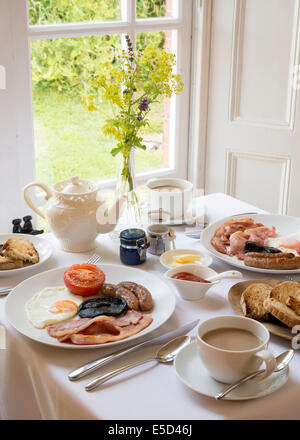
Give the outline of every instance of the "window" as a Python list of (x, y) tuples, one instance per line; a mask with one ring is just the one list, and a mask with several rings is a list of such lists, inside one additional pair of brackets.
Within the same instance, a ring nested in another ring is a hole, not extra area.
[(117, 165), (109, 154), (114, 142), (102, 135), (101, 126), (108, 113), (105, 101), (100, 112), (90, 113), (83, 108), (80, 96), (86, 75), (94, 63), (101, 69), (101, 59), (109, 59), (113, 64), (115, 55), (123, 48), (125, 35), (129, 34), (136, 47), (141, 50), (151, 41), (176, 54), (177, 69), (181, 74), (185, 86), (183, 92), (175, 98), (157, 103), (151, 114), (151, 125), (143, 134), (148, 151), (136, 152), (137, 183), (143, 183), (150, 177), (166, 175), (170, 176), (187, 177), (191, 37), (192, 6), (194, 0), (2, 0), (0, 8), (0, 63), (6, 70), (7, 86), (5, 90), (0, 90), (0, 101), (2, 142), (0, 159), (7, 169), (16, 171), (14, 176), (8, 171), (6, 178), (8, 193), (4, 198), (11, 219), (29, 210), (23, 205), (21, 190), (23, 186), (33, 180), (38, 180), (51, 185), (57, 181), (78, 174), (82, 177), (101, 180), (106, 187), (114, 187)]

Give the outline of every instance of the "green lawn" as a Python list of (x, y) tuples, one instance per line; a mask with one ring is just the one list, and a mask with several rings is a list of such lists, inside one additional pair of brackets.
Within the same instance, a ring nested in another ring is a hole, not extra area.
[[(101, 128), (105, 120), (109, 115), (109, 110), (106, 104), (98, 111), (91, 113), (85, 110), (79, 98), (69, 97), (62, 93), (51, 89), (35, 89), (33, 95), (36, 163), (36, 172), (38, 180), (50, 185), (60, 180), (76, 175), (82, 178), (99, 180), (116, 177), (118, 170), (118, 159), (112, 158), (109, 151), (115, 146), (114, 142), (103, 135)], [(136, 171), (140, 172), (163, 167), (161, 150), (155, 152), (138, 150), (136, 154)], [(162, 116), (162, 104), (156, 104), (150, 116), (151, 122), (148, 132), (143, 133), (148, 137), (162, 132), (163, 117)]]

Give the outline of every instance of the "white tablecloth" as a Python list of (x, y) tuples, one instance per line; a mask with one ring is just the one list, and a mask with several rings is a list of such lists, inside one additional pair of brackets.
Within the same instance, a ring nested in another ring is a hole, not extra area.
[[(13, 329), (6, 320), (4, 312), (5, 298), (0, 298), (0, 324), (6, 328), (6, 349), (0, 349), (0, 419), (86, 419), (127, 420), (140, 419), (155, 420), (172, 419), (300, 419), (299, 399), (300, 393), (300, 359), (297, 351), (290, 367), (290, 376), (286, 385), (276, 392), (264, 398), (247, 401), (216, 401), (192, 391), (182, 384), (176, 376), (172, 365), (149, 363), (134, 369), (108, 382), (101, 387), (89, 393), (85, 391), (84, 385), (101, 372), (117, 367), (131, 360), (143, 357), (147, 354), (146, 350), (129, 355), (77, 382), (71, 382), (66, 378), (69, 371), (106, 353), (112, 352), (106, 348), (87, 350), (72, 350), (50, 347), (30, 340)], [(197, 318), (204, 320), (212, 316), (234, 314), (227, 300), (227, 292), (235, 280), (224, 280), (210, 290), (204, 301), (196, 302), (183, 301), (177, 294), (177, 305), (173, 316), (153, 335), (158, 335), (176, 328)], [(206, 195), (206, 213), (211, 222), (228, 215), (245, 212), (263, 212), (245, 203), (221, 194)], [(56, 245), (54, 254), (48, 262), (43, 266), (44, 270), (86, 261), (90, 254), (71, 254), (59, 250), (53, 235), (44, 235)], [(103, 255), (105, 263), (120, 263), (118, 246), (107, 234), (99, 237), (98, 253)], [(202, 249), (199, 240), (185, 237), (181, 227), (176, 229), (176, 244), (178, 248)], [(149, 255), (147, 261), (141, 268), (162, 277), (165, 270), (160, 264), (158, 257)], [(290, 348), (290, 342), (272, 335), (270, 347), (276, 353)], [(0, 278), (0, 287), (16, 284), (23, 278)], [(218, 272), (229, 269), (228, 265), (214, 258), (212, 266)], [(257, 274), (244, 270), (245, 279), (257, 278)]]

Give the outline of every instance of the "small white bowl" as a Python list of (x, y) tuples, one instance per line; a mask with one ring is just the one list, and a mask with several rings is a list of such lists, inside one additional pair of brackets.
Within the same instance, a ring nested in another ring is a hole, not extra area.
[[(195, 263), (196, 267), (197, 265), (204, 266), (210, 266), (213, 260), (211, 256), (202, 252), (196, 250), (184, 249), (173, 249), (175, 250), (170, 250), (164, 253), (160, 256), (160, 261), (163, 266), (169, 269), (172, 266), (173, 262), (173, 257), (187, 254), (192, 255), (196, 255), (200, 256), (200, 261)], [(183, 264), (181, 265), (177, 267), (184, 267), (188, 264)]]
[(209, 283), (205, 283), (183, 280), (171, 278), (174, 274), (181, 272), (187, 272), (201, 277), (205, 279), (214, 276), (218, 273), (212, 269), (208, 267), (199, 265), (191, 264), (187, 264), (180, 267), (173, 268), (167, 271), (164, 275), (168, 280), (173, 282), (177, 289), (180, 295), (184, 300), (195, 301), (203, 299), (207, 291), (214, 285), (218, 284), (221, 281), (219, 280)]

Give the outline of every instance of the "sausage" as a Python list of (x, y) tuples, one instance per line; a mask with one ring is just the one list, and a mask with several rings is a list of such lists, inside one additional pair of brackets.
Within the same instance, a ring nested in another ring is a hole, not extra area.
[(116, 285), (108, 283), (104, 283), (99, 293), (106, 297), (119, 297), (125, 300), (127, 304), (128, 309), (133, 310), (139, 310), (139, 304), (138, 300), (134, 294), (129, 290), (123, 287), (120, 287)]
[(104, 283), (101, 288), (99, 292), (99, 293), (103, 295), (103, 296), (114, 297), (116, 296), (115, 293), (117, 286), (113, 284), (109, 283)]
[(139, 310), (139, 302), (136, 296), (128, 289), (122, 286), (119, 286), (118, 284), (116, 291), (116, 296), (120, 297), (126, 301), (127, 305), (127, 307), (131, 310)]
[(244, 262), (246, 266), (268, 269), (289, 270), (296, 269), (300, 268), (300, 257), (296, 257), (293, 253), (269, 254), (253, 253), (246, 253), (245, 255)]
[(117, 285), (120, 286), (124, 287), (129, 290), (135, 295), (138, 300), (140, 309), (142, 311), (148, 311), (152, 309), (153, 305), (152, 296), (150, 292), (143, 286), (139, 284), (132, 282), (127, 281), (129, 282), (122, 282)]
[(283, 253), (267, 253), (253, 252), (249, 252), (245, 254), (245, 258), (247, 256), (251, 256), (251, 257), (260, 259), (264, 258), (273, 259), (291, 259), (295, 258), (295, 255), (292, 253), (291, 252), (287, 253), (281, 252)]

